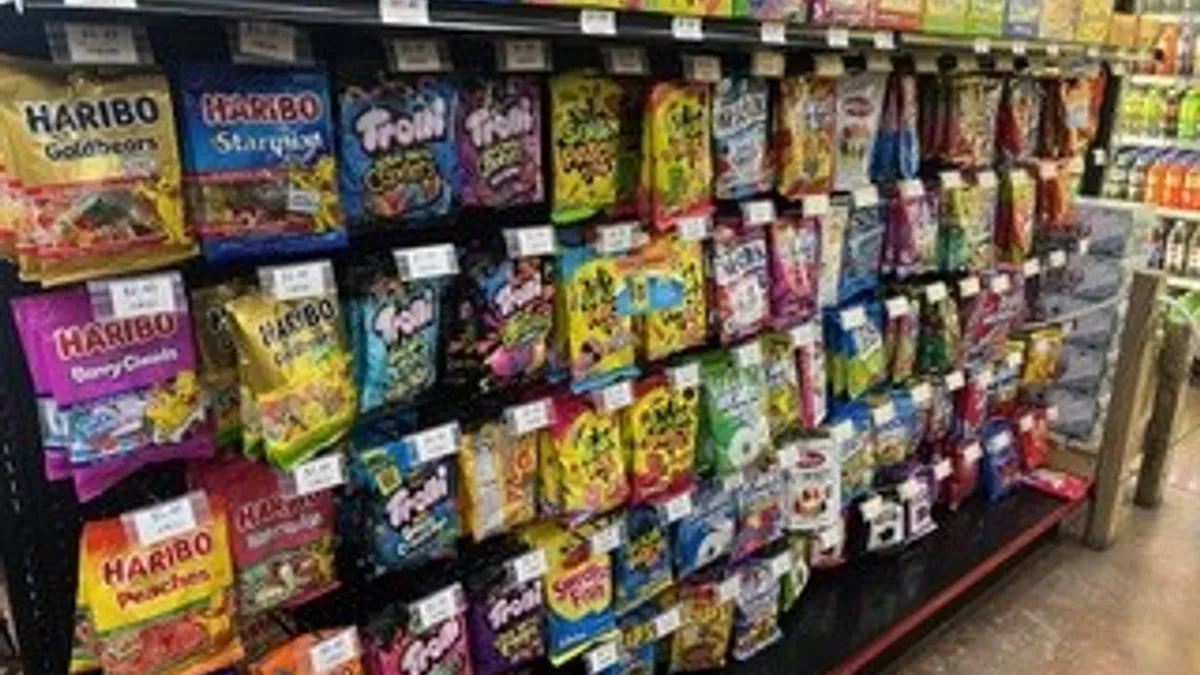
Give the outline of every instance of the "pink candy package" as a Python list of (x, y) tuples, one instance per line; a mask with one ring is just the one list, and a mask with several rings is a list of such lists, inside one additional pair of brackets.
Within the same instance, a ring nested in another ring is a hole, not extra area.
[(797, 370), (800, 387), (800, 422), (805, 429), (815, 430), (822, 424), (827, 413), (825, 351), (819, 321), (812, 321), (795, 330), (797, 347), (796, 352)]
[(798, 320), (813, 316), (818, 308), (821, 264), (821, 236), (819, 219), (787, 216), (770, 225), (768, 231), (771, 271), (771, 306), (773, 323), (779, 326), (792, 325)]
[(541, 158), (541, 104), (540, 91), (535, 81), (528, 77), (512, 76), (499, 78), (479, 78), (464, 85), (460, 92), (461, 103), (459, 156), (462, 175), (462, 200), (466, 206), (501, 207), (542, 202), (544, 198)]

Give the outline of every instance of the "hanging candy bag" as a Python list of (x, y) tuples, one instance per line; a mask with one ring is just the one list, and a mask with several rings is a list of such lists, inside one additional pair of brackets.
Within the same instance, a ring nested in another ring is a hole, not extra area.
[(790, 333), (794, 344), (799, 384), (799, 419), (802, 427), (811, 430), (816, 429), (825, 419), (827, 411), (826, 393), (828, 388), (827, 375), (825, 365), (825, 351), (820, 324), (816, 321), (812, 321), (793, 329)]
[(498, 78), (476, 78), (468, 80), (459, 92), (461, 108), (459, 112), (459, 160), (462, 173), (461, 187), (463, 205), (494, 208), (539, 203), (545, 199), (542, 172), (542, 102), (539, 83), (524, 75)]
[(561, 281), (556, 297), (557, 315), (563, 320), (556, 323), (574, 389), (579, 391), (597, 388), (622, 377), (637, 375), (630, 269), (630, 262), (615, 257), (598, 255), (590, 246), (572, 246), (561, 249), (558, 261), (558, 277)]
[(544, 627), (545, 605), (542, 577), (528, 578), (522, 576), (523, 569), (514, 562), (530, 555), (529, 560), (547, 560), (543, 551), (535, 551), (503, 562), (488, 560), (488, 567), (475, 570), (464, 580), (468, 606), (467, 615), (471, 646), (472, 664), (477, 675), (502, 675), (544, 657), (546, 636)]
[(356, 627), (323, 630), (299, 635), (276, 647), (262, 658), (254, 661), (250, 666), (250, 675), (278, 675), (282, 673), (290, 675), (366, 675), (362, 659), (362, 650)]
[(738, 228), (724, 226), (719, 227), (711, 249), (710, 266), (710, 306), (712, 310), (710, 318), (715, 327), (714, 333), (722, 344), (729, 344), (758, 333), (766, 328), (770, 314), (770, 272), (767, 242), (762, 228)]
[(838, 78), (836, 86), (837, 96), (835, 139), (836, 143), (835, 169), (832, 190), (853, 190), (870, 184), (870, 165), (872, 157), (886, 90), (887, 76), (880, 73), (867, 72)]
[(769, 190), (775, 181), (768, 144), (768, 86), (766, 80), (736, 76), (722, 78), (716, 87), (713, 102), (713, 152), (715, 168), (713, 187), (717, 199), (743, 199)]
[(679, 590), (679, 600), (682, 613), (681, 627), (672, 636), (669, 673), (700, 671), (723, 668), (727, 661), (727, 654), (733, 628), (733, 593), (727, 593), (728, 597), (722, 596), (721, 589), (740, 590), (739, 585), (700, 580), (682, 584)]
[(695, 384), (682, 385), (656, 374), (637, 382), (635, 386), (635, 401), (621, 412), (621, 428), (629, 458), (629, 475), (632, 501), (640, 503), (655, 501), (690, 490), (694, 481), (693, 472), (699, 427), (699, 387)]
[(789, 77), (782, 79), (776, 117), (779, 154), (778, 192), (788, 199), (797, 199), (803, 195), (825, 193), (832, 189), (836, 152), (834, 144), (837, 127), (837, 80), (830, 78)]
[(552, 199), (551, 219), (558, 225), (584, 220), (615, 204), (617, 199), (617, 159), (621, 145), (622, 87), (615, 81), (588, 71), (574, 71), (555, 76), (550, 80)]
[(630, 509), (624, 521), (625, 541), (616, 550), (613, 557), (614, 581), (616, 592), (615, 603), (618, 613), (624, 614), (631, 609), (648, 601), (673, 583), (671, 559), (670, 538), (657, 508), (643, 506)]
[(194, 310), (193, 321), (200, 361), (200, 375), (218, 447), (234, 447), (240, 442), (242, 433), (236, 351), (225, 304), (240, 295), (249, 291), (249, 285), (237, 280), (192, 290), (191, 300)]
[(735, 609), (733, 639), (730, 650), (733, 657), (739, 661), (747, 661), (782, 638), (778, 623), (779, 616), (780, 578), (775, 572), (771, 560), (757, 559), (742, 564), (733, 572), (739, 576), (739, 592), (734, 604)]
[(702, 242), (667, 236), (656, 239), (639, 252), (641, 272), (653, 271), (655, 277), (660, 280), (659, 287), (670, 286), (678, 289), (680, 296), (679, 302), (670, 307), (651, 310), (636, 319), (644, 359), (649, 362), (660, 361), (675, 353), (704, 344), (708, 333), (708, 318), (705, 258)]
[(751, 466), (744, 472), (740, 486), (736, 490), (737, 525), (731, 557), (732, 562), (743, 560), (761, 551), (782, 537), (784, 522), (783, 500), (784, 494), (783, 476), (774, 465)]
[(768, 404), (764, 368), (761, 360), (756, 364), (737, 363), (731, 354), (717, 353), (706, 356), (702, 363), (702, 385), (701, 444), (698, 468), (701, 472), (713, 471), (721, 477), (743, 470), (768, 449), (770, 442), (770, 432), (767, 415)]
[(550, 500), (562, 515), (572, 521), (581, 521), (598, 514), (606, 512), (624, 503), (629, 494), (624, 447), (617, 413), (600, 410), (581, 398), (568, 396), (555, 399), (551, 451), (543, 449), (541, 460), (543, 464), (553, 464), (555, 473), (558, 477), (558, 495)]
[(789, 334), (769, 333), (760, 338), (762, 346), (768, 402), (768, 422), (772, 439), (778, 439), (787, 432), (799, 427), (801, 407), (801, 391), (793, 337)]
[[(840, 519), (841, 505), (841, 460), (838, 441), (828, 438), (801, 438), (789, 447), (795, 447), (796, 463), (783, 462), (785, 481), (785, 524), (789, 532), (812, 532), (828, 526)], [(786, 450), (781, 450), (781, 458), (786, 454)]]
[[(438, 673), (442, 675), (473, 675), (466, 621), (464, 614), (466, 608), (460, 584), (454, 584), (410, 604), (394, 603), (372, 617), (364, 629), (365, 662), (371, 675), (419, 675), (423, 673)], [(422, 611), (423, 606), (433, 608)]]
[(712, 141), (713, 128), (711, 95), (707, 85), (696, 83), (660, 82), (652, 86), (647, 103), (647, 123), (644, 129), (643, 147), (649, 151), (649, 157), (643, 159), (643, 174), (649, 182), (642, 186), (649, 191), (642, 198), (641, 216), (660, 230), (670, 229), (682, 218), (708, 215), (712, 212), (711, 189), (713, 182)]
[[(492, 419), (465, 434), (459, 458), (459, 467), (462, 480), (462, 498), (460, 506), (465, 528), (477, 542), (533, 520), (537, 515), (537, 499), (538, 439), (541, 431), (533, 430), (517, 435), (511, 425)], [(550, 406), (548, 400), (526, 404)]]
[(767, 229), (771, 266), (771, 312), (773, 323), (778, 326), (794, 324), (797, 320), (810, 318), (818, 309), (821, 266), (821, 224), (819, 218), (786, 216), (770, 224)]

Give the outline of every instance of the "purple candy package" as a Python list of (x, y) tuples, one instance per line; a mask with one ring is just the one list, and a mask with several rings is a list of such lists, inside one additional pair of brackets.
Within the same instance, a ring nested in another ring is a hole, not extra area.
[(770, 225), (768, 233), (771, 267), (771, 310), (774, 323), (778, 326), (790, 325), (813, 316), (818, 308), (821, 270), (821, 241), (820, 220), (813, 217), (798, 218), (784, 217)]
[(535, 579), (521, 583), (511, 583), (506, 574), (496, 575), (494, 569), (483, 574), (493, 577), (501, 577), (496, 584), (482, 583), (468, 591), (468, 618), (473, 662), (476, 675), (500, 675), (541, 658), (545, 652), (543, 589), (541, 579)]
[(459, 152), (463, 204), (467, 206), (502, 207), (542, 202), (544, 198), (541, 157), (542, 122), (540, 89), (532, 78), (521, 76), (494, 78), (477, 78), (467, 83), (460, 91), (460, 113)]

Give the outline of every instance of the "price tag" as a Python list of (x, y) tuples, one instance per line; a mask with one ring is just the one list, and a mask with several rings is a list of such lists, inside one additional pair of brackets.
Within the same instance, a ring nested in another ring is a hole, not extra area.
[(907, 199), (919, 198), (925, 195), (924, 184), (919, 180), (911, 179), (898, 182), (899, 192), (901, 196)]
[(627, 252), (635, 247), (640, 231), (640, 225), (636, 221), (616, 224), (599, 226), (597, 230), (598, 235), (597, 248), (601, 254), (611, 254)]
[(682, 624), (682, 617), (680, 607), (674, 607), (663, 612), (654, 618), (653, 622), (656, 638), (661, 638), (671, 634), (678, 630)]
[(838, 27), (831, 27), (827, 29), (826, 38), (826, 42), (828, 46), (836, 48), (848, 48), (850, 43), (850, 34), (848, 28)]
[(932, 399), (932, 387), (927, 383), (920, 383), (910, 388), (910, 394), (914, 401), (919, 405), (923, 405)]
[(815, 325), (811, 323), (806, 323), (793, 328), (789, 331), (793, 347), (799, 347), (812, 344), (816, 341), (817, 334)]
[(1061, 53), (1061, 45), (1055, 43), (1051, 43), (1046, 45), (1046, 51), (1047, 55), (1055, 57), (1059, 56)]
[(580, 28), (582, 33), (589, 35), (601, 35), (612, 36), (617, 34), (616, 15), (612, 10), (588, 9), (581, 9), (580, 14)]
[(964, 184), (961, 173), (955, 169), (950, 171), (942, 171), (939, 175), (942, 187), (948, 189), (955, 189), (962, 188)]
[(990, 288), (993, 293), (1003, 294), (1009, 292), (1011, 288), (1011, 282), (1007, 274), (999, 273), (990, 280)]
[(335, 672), (340, 668), (360, 656), (360, 647), (357, 629), (352, 627), (344, 630), (335, 636), (321, 641), (312, 646), (309, 653), (312, 671), (316, 675)]
[(504, 229), (503, 234), (508, 252), (510, 257), (523, 257), (546, 256), (554, 255), (556, 251), (556, 237), (554, 228), (550, 226), (538, 226), (536, 227), (514, 228)]
[(674, 16), (672, 19), (672, 34), (675, 39), (689, 41), (699, 41), (704, 39), (702, 19), (698, 17), (686, 16)]
[(138, 543), (144, 548), (195, 529), (197, 525), (191, 494), (180, 498), (151, 507), (132, 512), (133, 524)]
[(952, 462), (948, 459), (942, 459), (933, 466), (933, 472), (936, 480), (940, 481), (945, 479), (951, 475), (952, 471)]
[(685, 57), (686, 72), (690, 80), (705, 83), (718, 83), (721, 78), (721, 62), (718, 56), (704, 55), (693, 55)]
[(985, 388), (989, 387), (993, 380), (993, 373), (990, 367), (980, 370), (972, 379), (979, 383), (980, 387)]
[(950, 391), (956, 391), (965, 386), (965, 380), (963, 372), (960, 370), (955, 370), (945, 376), (945, 386)]
[(862, 515), (865, 520), (872, 520), (879, 515), (883, 507), (883, 503), (882, 498), (878, 495), (874, 495), (866, 499), (860, 503), (859, 508)]
[(1057, 406), (1051, 406), (1046, 408), (1046, 412), (1047, 420), (1051, 422), (1057, 421), (1059, 416), (1059, 412)]
[(427, 629), (451, 619), (458, 615), (462, 606), (462, 589), (460, 584), (455, 583), (415, 603), (415, 612), (423, 629)]
[(543, 72), (550, 69), (549, 47), (545, 41), (531, 39), (529, 40), (505, 40), (501, 42), (501, 70), (505, 72)]
[(456, 250), (453, 244), (437, 244), (432, 245), (395, 250), (394, 253), (400, 277), (404, 280), (409, 281), (446, 276), (457, 274), (459, 270)]
[(745, 368), (758, 366), (763, 363), (763, 356), (761, 346), (759, 342), (756, 340), (734, 348), (733, 353), (735, 360), (739, 367)]
[(866, 63), (866, 70), (869, 72), (880, 72), (884, 73), (891, 72), (893, 66), (891, 57), (885, 54), (872, 54), (867, 56)]
[(1010, 352), (1006, 357), (1006, 361), (1010, 367), (1015, 368), (1021, 365), (1024, 360), (1023, 352)]
[(616, 522), (598, 531), (590, 537), (590, 548), (594, 554), (600, 554), (607, 553), (616, 549), (622, 545), (624, 538), (624, 530), (620, 522)]
[(1023, 56), (1027, 54), (1028, 47), (1026, 42), (1022, 41), (1014, 41), (1011, 46), (1011, 51), (1014, 56)]
[(1022, 432), (1032, 431), (1034, 423), (1033, 416), (1030, 414), (1024, 414), (1019, 419), (1019, 430)]
[(937, 282), (928, 285), (925, 289), (925, 293), (926, 297), (929, 302), (939, 302), (943, 300), (948, 296), (948, 292), (946, 286), (943, 282)]
[(752, 57), (752, 61), (751, 74), (756, 77), (769, 78), (780, 78), (785, 75), (786, 67), (786, 60), (783, 54), (777, 51), (765, 50), (756, 50)]
[(639, 47), (609, 47), (605, 52), (609, 73), (616, 75), (629, 75), (636, 76), (646, 74), (648, 70), (645, 50)]
[(1088, 58), (1096, 59), (1100, 57), (1100, 48), (1095, 45), (1091, 45), (1086, 48), (1086, 54)]
[(718, 603), (724, 603), (732, 601), (740, 596), (741, 592), (741, 579), (739, 575), (734, 575), (727, 578), (718, 585)]
[(1060, 249), (1055, 251), (1051, 251), (1048, 256), (1048, 266), (1053, 269), (1065, 266), (1066, 262), (1066, 253)]
[(844, 420), (835, 426), (831, 428), (831, 434), (836, 441), (841, 442), (847, 441), (853, 437), (855, 429), (854, 428), (853, 423), (848, 420)]
[(276, 300), (289, 301), (323, 296), (331, 292), (333, 285), (333, 275), (332, 264), (327, 260), (264, 268), (259, 268), (260, 285), (268, 287), (270, 293)]
[(974, 276), (970, 276), (959, 281), (959, 293), (960, 297), (968, 298), (977, 295), (981, 290), (979, 278)]
[(1052, 161), (1044, 161), (1039, 163), (1039, 177), (1044, 180), (1048, 180), (1057, 177), (1057, 165)]
[(852, 200), (855, 207), (860, 208), (864, 208), (874, 206), (879, 203), (879, 196), (878, 189), (874, 186), (868, 186), (856, 189), (852, 193)]
[(1106, 166), (1107, 161), (1107, 154), (1105, 150), (1100, 148), (1097, 148), (1092, 151), (1093, 164), (1098, 167)]
[(692, 216), (683, 218), (677, 220), (677, 227), (681, 238), (687, 241), (695, 241), (707, 239), (710, 234), (710, 218), (707, 216)]
[(987, 37), (979, 37), (974, 40), (974, 52), (981, 55), (990, 53), (992, 49), (991, 42)]
[(1023, 265), (1023, 275), (1027, 278), (1040, 274), (1041, 268), (1040, 261), (1036, 259), (1029, 259)]
[(772, 576), (776, 578), (781, 578), (791, 572), (795, 566), (790, 551), (784, 551), (770, 560), (770, 568)]
[(1090, 250), (1090, 238), (1085, 237), (1080, 239), (1077, 241), (1076, 252), (1081, 256), (1086, 256)]
[(911, 477), (896, 486), (897, 495), (904, 501), (910, 501), (918, 495), (920, 491), (920, 487), (915, 479)]
[(585, 659), (589, 675), (596, 675), (618, 665), (620, 651), (617, 640), (612, 640), (594, 648), (586, 654)]
[(428, 25), (430, 20), (428, 0), (380, 0), (380, 13), (381, 21), (385, 24), (412, 25)]
[(179, 273), (166, 273), (104, 282), (111, 302), (111, 316), (116, 319), (123, 319), (167, 313), (177, 312), (176, 289), (183, 285)]
[(412, 448), (419, 463), (424, 463), (457, 453), (459, 449), (460, 427), (458, 422), (452, 422), (415, 433), (405, 437), (405, 442)]
[(793, 467), (799, 463), (799, 449), (797, 444), (793, 443), (783, 447), (778, 450), (778, 454), (781, 466), (785, 468)]
[(826, 54), (814, 56), (814, 70), (816, 75), (826, 77), (839, 77), (845, 73), (845, 65), (843, 57), (839, 55), (834, 55)]
[(895, 419), (896, 415), (895, 406), (889, 402), (877, 407), (872, 408), (872, 418), (875, 424), (881, 426), (885, 425), (891, 422)]
[(668, 376), (673, 388), (679, 390), (693, 388), (699, 386), (700, 382), (700, 372), (699, 365), (695, 363), (691, 363), (676, 367), (668, 370)]
[(68, 54), (71, 63), (85, 65), (133, 65), (139, 62), (138, 54), (132, 26), (116, 24), (65, 23), (64, 28)]
[(973, 442), (963, 450), (963, 458), (967, 463), (978, 461), (982, 455), (982, 451), (978, 442)]
[(240, 21), (237, 25), (238, 50), (243, 54), (286, 63), (294, 63), (297, 58), (296, 51), (297, 37), (295, 28), (289, 25), (271, 22), (251, 21)]
[(506, 421), (512, 433), (518, 437), (550, 426), (553, 421), (551, 399), (545, 398), (536, 401), (508, 407), (505, 411)]
[(876, 31), (873, 35), (873, 42), (875, 49), (880, 50), (890, 51), (895, 49), (895, 34), (891, 31)]
[(684, 493), (671, 498), (662, 504), (667, 524), (672, 523), (690, 515), (694, 508), (692, 498), (690, 493)]
[(330, 489), (344, 484), (346, 479), (343, 467), (343, 457), (339, 454), (333, 454), (306, 462), (295, 467), (292, 472), (295, 483), (297, 496), (303, 496)]
[(828, 194), (821, 194), (817, 195), (807, 195), (801, 198), (802, 211), (805, 216), (816, 216), (828, 214), (830, 210), (830, 200)]
[(907, 298), (902, 296), (888, 298), (885, 302), (885, 308), (889, 317), (894, 318), (905, 316), (910, 312), (910, 304)]
[(521, 584), (541, 578), (548, 572), (548, 559), (545, 551), (539, 548), (517, 557), (509, 561), (509, 567), (516, 583)]
[(597, 392), (601, 409), (607, 412), (612, 412), (631, 405), (633, 401), (633, 389), (632, 384), (629, 380), (625, 380), (604, 388)]
[(110, 9), (137, 9), (137, 4), (136, 0), (64, 0), (63, 4), (67, 7), (91, 8)]
[(937, 73), (940, 69), (937, 55), (927, 54), (920, 54), (914, 58), (914, 66), (917, 73)]
[(763, 44), (781, 45), (787, 43), (785, 23), (768, 21), (764, 22), (760, 25), (760, 39)]
[(988, 188), (995, 187), (997, 184), (997, 177), (995, 172), (990, 170), (983, 171), (976, 174), (976, 182), (978, 186)]
[(428, 40), (394, 39), (390, 41), (394, 65), (398, 72), (409, 73), (430, 73), (448, 70), (448, 65), (443, 60), (443, 47), (438, 41)]
[(745, 224), (752, 226), (759, 226), (768, 224), (772, 222), (776, 219), (776, 213), (773, 201), (766, 199), (741, 202), (740, 206)]
[(867, 320), (865, 310), (861, 305), (855, 307), (843, 310), (839, 314), (839, 320), (845, 330), (852, 330), (858, 328), (864, 325)]

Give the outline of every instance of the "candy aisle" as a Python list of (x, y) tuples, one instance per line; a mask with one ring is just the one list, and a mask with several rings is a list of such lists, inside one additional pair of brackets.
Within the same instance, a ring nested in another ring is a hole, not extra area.
[(1112, 65), (1138, 61), (1138, 48), (1109, 33), (1127, 19), (1096, 3), (986, 3), (739, 2), (579, 8), (487, 2), (219, 0), (27, 0), (23, 15), (0, 10), (0, 315), (3, 550), (25, 672), (196, 675), (214, 672), (400, 675), (534, 672), (853, 672), (884, 659), (906, 634), (1053, 529), (1086, 499), (1087, 481), (1047, 466), (1052, 435), (1082, 434), (1104, 416), (1103, 367), (1116, 339), (1091, 313), (1115, 323), (1145, 225), (1123, 204), (1076, 198), (1105, 148)]

